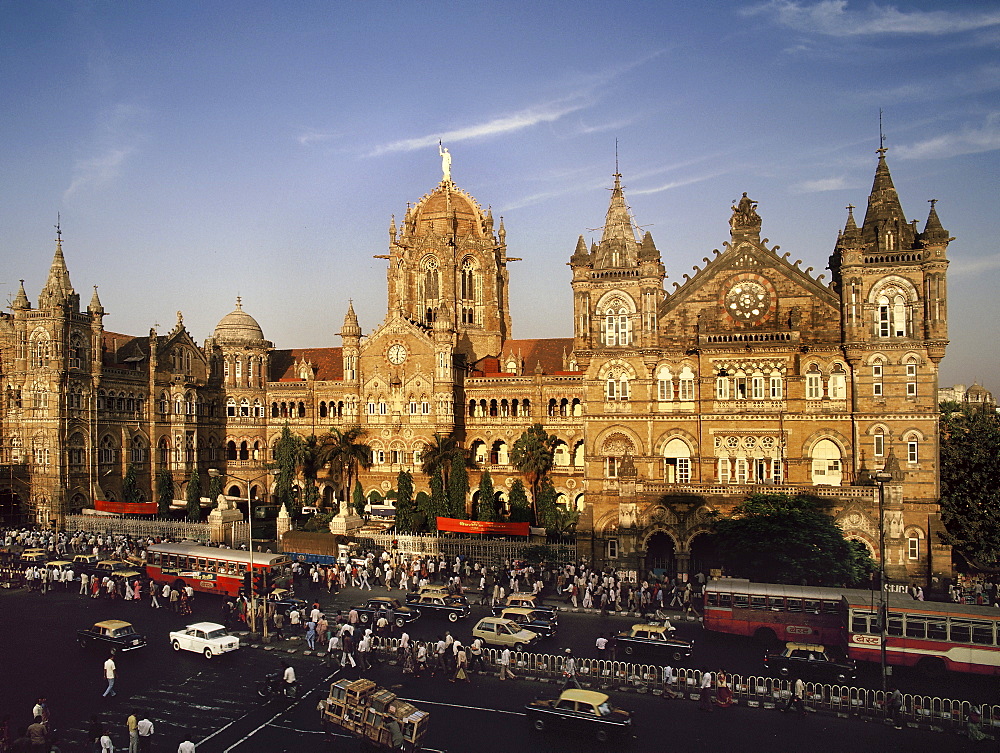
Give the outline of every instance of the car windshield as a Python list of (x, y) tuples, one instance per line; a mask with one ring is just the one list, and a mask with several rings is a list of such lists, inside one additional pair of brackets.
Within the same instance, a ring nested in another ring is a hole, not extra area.
[(136, 631), (130, 626), (126, 627), (122, 627), (115, 629), (114, 633), (114, 637), (121, 637), (131, 635)]
[(612, 713), (612, 709), (608, 702), (605, 702), (600, 704), (597, 708), (599, 715), (603, 717), (609, 717)]
[(213, 639), (222, 638), (227, 636), (227, 631), (223, 628), (217, 628), (217, 629), (206, 631), (205, 636), (208, 639)]

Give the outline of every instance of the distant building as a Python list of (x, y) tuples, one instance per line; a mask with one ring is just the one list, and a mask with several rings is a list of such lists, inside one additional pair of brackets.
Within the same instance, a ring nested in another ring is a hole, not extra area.
[[(845, 533), (877, 555), (879, 522), (872, 473), (885, 466), (895, 477), (886, 487), (887, 568), (893, 580), (927, 583), (950, 572), (950, 551), (939, 542), (938, 367), (948, 342), (946, 275), (949, 240), (932, 203), (923, 231), (905, 217), (881, 149), (864, 219), (857, 225), (852, 206), (829, 259), (830, 283), (762, 239), (757, 203), (746, 196), (732, 207), (728, 242), (667, 292), (664, 259), (649, 233), (638, 232), (617, 173), (600, 240), (589, 245), (581, 235), (570, 258), (574, 326), (571, 338), (513, 339), (509, 307), (507, 230), (447, 175), (388, 228), (386, 320), (365, 336), (349, 304), (337, 347), (277, 349), (239, 300), (200, 347), (179, 318), (171, 331), (138, 336), (106, 332), (97, 291), (84, 311), (70, 281), (59, 237), (48, 279), (33, 309), (22, 286), (10, 312), (0, 318), (3, 461), (11, 471), (0, 478), (0, 514), (10, 521), (25, 516), (43, 522), (92, 505), (95, 498), (121, 499), (122, 478), (131, 464), (148, 499), (158, 470), (171, 470), (180, 499), (192, 469), (217, 467), (232, 474), (225, 492), (234, 497), (265, 498), (274, 482), (266, 467), (283, 425), (304, 436), (360, 423), (366, 430), (376, 464), (360, 478), (367, 494), (392, 490), (399, 470), (412, 469), (419, 489), (428, 485), (419, 472), (421, 453), (435, 433), (454, 432), (493, 479), (502, 505), (517, 474), (509, 450), (525, 428), (536, 422), (558, 438), (552, 477), (562, 505), (578, 510), (581, 552), (600, 567), (685, 574), (718, 566), (708, 536), (712, 513), (727, 513), (751, 492), (805, 492), (825, 497)], [(334, 484), (320, 479), (324, 503), (333, 502)], [(471, 514), (483, 503), (474, 490), (467, 503)]]
[(991, 392), (987, 390), (976, 382), (968, 388), (962, 384), (957, 384), (950, 387), (945, 387), (939, 388), (939, 402), (954, 402), (996, 406), (996, 403)]

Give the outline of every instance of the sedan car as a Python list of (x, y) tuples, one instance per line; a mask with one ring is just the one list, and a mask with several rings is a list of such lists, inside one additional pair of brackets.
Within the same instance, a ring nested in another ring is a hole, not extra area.
[(674, 628), (668, 624), (641, 623), (632, 625), (630, 629), (620, 632), (616, 637), (617, 650), (627, 656), (642, 655), (652, 659), (680, 661), (691, 654), (693, 642), (673, 637)]
[(302, 614), (306, 614), (309, 608), (309, 602), (303, 599), (293, 596), (291, 591), (287, 589), (274, 589), (268, 596), (268, 605), (286, 616), (294, 609), (298, 610)]
[(228, 634), (225, 627), (220, 624), (208, 622), (201, 622), (189, 625), (182, 630), (170, 632), (169, 637), (171, 645), (175, 651), (185, 650), (203, 654), (207, 660), (218, 655), (235, 651), (239, 648), (239, 641), (237, 637)]
[(493, 606), (493, 610), (494, 615), (499, 615), (505, 609), (510, 607), (531, 609), (540, 612), (544, 612), (553, 615), (558, 611), (555, 607), (542, 604), (540, 599), (534, 594), (530, 593), (512, 593), (507, 596), (502, 605)]
[(409, 605), (418, 609), (422, 612), (427, 611), (432, 614), (440, 614), (447, 617), (449, 621), (454, 622), (468, 617), (471, 612), (471, 608), (467, 600), (463, 597), (437, 593), (424, 593), (415, 601), (408, 601)]
[(95, 623), (92, 627), (77, 630), (77, 640), (80, 646), (84, 648), (94, 645), (101, 645), (107, 648), (112, 648), (122, 652), (134, 650), (146, 646), (146, 639), (136, 631), (131, 623), (119, 620), (106, 620)]
[(768, 652), (764, 658), (765, 669), (784, 677), (797, 677), (828, 682), (841, 682), (856, 678), (856, 666), (853, 661), (837, 654), (824, 645), (788, 642), (782, 649)]
[(376, 621), (381, 612), (392, 615), (390, 621), (397, 627), (401, 628), (408, 623), (420, 617), (420, 611), (414, 607), (402, 604), (398, 599), (391, 597), (372, 597), (362, 605), (351, 607), (358, 612), (360, 623), (367, 625)]
[(577, 689), (568, 689), (561, 692), (559, 699), (536, 700), (526, 705), (525, 709), (534, 729), (541, 731), (556, 729), (592, 736), (602, 743), (614, 737), (619, 737), (631, 734), (631, 713), (612, 706), (608, 695), (599, 692)]
[(503, 610), (499, 616), (512, 620), (525, 629), (539, 634), (540, 637), (547, 638), (555, 636), (557, 625), (554, 613), (548, 613), (520, 607), (511, 607)]
[(487, 645), (507, 646), (517, 651), (521, 651), (525, 648), (534, 644), (539, 640), (539, 634), (525, 629), (512, 620), (499, 617), (485, 617), (480, 620), (472, 630), (473, 638), (479, 638)]

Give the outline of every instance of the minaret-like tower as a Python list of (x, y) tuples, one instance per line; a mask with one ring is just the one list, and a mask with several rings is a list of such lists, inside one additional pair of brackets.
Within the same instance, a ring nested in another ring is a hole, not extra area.
[(636, 228), (625, 199), (620, 173), (616, 173), (601, 240), (588, 251), (583, 236), (579, 237), (569, 263), (573, 273), (575, 346), (579, 348), (624, 347), (634, 348), (653, 347), (657, 342), (656, 311), (662, 296), (662, 288), (665, 272), (660, 255), (649, 232), (645, 232), (641, 241), (636, 239)]

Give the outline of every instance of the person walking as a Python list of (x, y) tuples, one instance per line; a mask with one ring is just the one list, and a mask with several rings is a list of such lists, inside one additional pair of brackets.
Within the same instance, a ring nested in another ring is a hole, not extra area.
[(115, 650), (112, 650), (110, 655), (103, 665), (104, 676), (107, 681), (107, 687), (102, 697), (114, 696), (117, 694), (114, 688), (117, 676), (116, 669), (116, 665), (114, 659)]
[(456, 642), (458, 649), (456, 655), (456, 669), (454, 677), (450, 679), (450, 682), (463, 681), (470, 682), (467, 671), (468, 663), (468, 657), (465, 647)]
[(566, 648), (564, 652), (564, 658), (562, 671), (563, 683), (560, 691), (567, 689), (571, 684), (578, 689), (582, 689), (576, 676), (577, 672), (577, 664), (570, 648)]
[(196, 747), (194, 743), (189, 740), (185, 740), (178, 746), (177, 753), (196, 753)]
[(139, 753), (149, 753), (152, 745), (152, 738), (154, 731), (154, 724), (146, 717), (144, 717), (137, 722), (137, 729), (139, 740)]
[(791, 688), (791, 694), (785, 706), (781, 711), (789, 711), (794, 705), (800, 713), (804, 714), (806, 711), (803, 702), (805, 691), (804, 683), (800, 677), (797, 676)]
[(700, 698), (699, 710), (709, 712), (713, 711), (713, 691), (712, 681), (713, 679), (711, 671), (705, 670), (702, 674), (700, 686), (701, 693)]
[(512, 673), (510, 668), (511, 662), (511, 652), (509, 647), (505, 646), (501, 654), (500, 661), (501, 669), (499, 678), (501, 681), (507, 679), (516, 679), (516, 676)]

